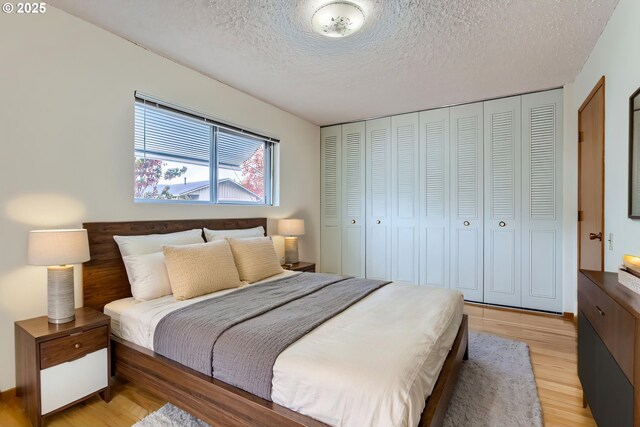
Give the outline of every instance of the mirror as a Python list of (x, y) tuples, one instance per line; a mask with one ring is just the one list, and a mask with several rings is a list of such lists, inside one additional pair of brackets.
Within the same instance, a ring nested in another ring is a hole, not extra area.
[(629, 182), (629, 218), (640, 219), (640, 87), (630, 98), (629, 104), (630, 112), (629, 122), (630, 142), (630, 149), (629, 153), (630, 157)]

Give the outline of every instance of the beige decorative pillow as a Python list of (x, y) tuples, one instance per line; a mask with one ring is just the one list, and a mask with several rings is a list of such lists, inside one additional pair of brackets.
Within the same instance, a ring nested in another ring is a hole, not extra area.
[(214, 241), (214, 242), (198, 244), (175, 246), (163, 246), (166, 266), (172, 290), (175, 298), (179, 300), (184, 300), (225, 289), (234, 288), (242, 286), (229, 243), (225, 240)]
[(241, 280), (252, 283), (283, 272), (271, 238), (265, 237), (252, 237), (254, 238), (229, 239), (235, 262)]

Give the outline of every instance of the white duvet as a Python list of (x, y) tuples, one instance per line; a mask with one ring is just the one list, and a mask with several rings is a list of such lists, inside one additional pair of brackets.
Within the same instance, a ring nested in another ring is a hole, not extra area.
[[(272, 401), (333, 426), (377, 426), (381, 427), (402, 426), (416, 426), (458, 330), (462, 318), (463, 298), (461, 293), (452, 290), (405, 284), (392, 283), (371, 294), (345, 311), (326, 322), (296, 342), (279, 355), (273, 368)], [(112, 316), (113, 332), (125, 339), (153, 350), (153, 334), (160, 319), (175, 310), (205, 299), (218, 297), (235, 290), (228, 290), (185, 301), (177, 301), (171, 296), (135, 304), (131, 298), (113, 302), (105, 307), (105, 313)], [(297, 273), (286, 272), (267, 281)]]

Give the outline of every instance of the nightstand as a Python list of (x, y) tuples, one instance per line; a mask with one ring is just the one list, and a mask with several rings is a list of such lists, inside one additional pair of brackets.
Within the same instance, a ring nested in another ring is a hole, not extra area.
[(303, 262), (293, 263), (290, 267), (288, 266), (283, 266), (284, 269), (295, 271), (306, 272), (310, 272), (315, 273), (316, 268), (316, 264), (315, 263)]
[(108, 402), (110, 398), (110, 317), (90, 308), (80, 308), (75, 310), (75, 320), (64, 324), (49, 324), (46, 316), (15, 322), (16, 376), (16, 395), (21, 398), (22, 404), (33, 426), (41, 427), (43, 418), (66, 408), (96, 394)]

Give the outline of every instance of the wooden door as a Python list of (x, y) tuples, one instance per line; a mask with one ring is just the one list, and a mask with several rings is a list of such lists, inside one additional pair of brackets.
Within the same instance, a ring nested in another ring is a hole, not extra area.
[(341, 146), (342, 134), (341, 125), (321, 128), (321, 245), (320, 272), (341, 274), (341, 219), (342, 215), (341, 208)]
[(605, 90), (603, 77), (587, 98), (579, 110), (578, 114), (579, 128), (579, 220), (578, 225), (579, 269), (604, 271), (604, 127), (604, 102)]
[(365, 277), (365, 122), (360, 122), (342, 125), (342, 231), (341, 235), (342, 241), (342, 275)]
[(488, 303), (519, 307), (521, 302), (521, 138), (521, 96), (484, 102), (484, 166), (485, 212), (484, 235), (484, 302)]
[(562, 312), (562, 171), (563, 129), (563, 93), (562, 89), (522, 95), (522, 307), (557, 312)]
[(476, 103), (450, 108), (451, 168), (450, 263), (450, 287), (464, 293), (465, 300), (483, 302), (483, 141), (483, 103)]
[(366, 228), (366, 277), (376, 279), (387, 280), (391, 279), (391, 148), (391, 119), (389, 117), (366, 121)]
[(448, 288), (449, 284), (449, 214), (450, 210), (449, 159), (449, 108), (421, 112), (419, 117), (420, 135), (420, 232), (420, 284)]
[(418, 112), (391, 117), (392, 136), (391, 141), (391, 257), (391, 264), (392, 280), (402, 282), (419, 284), (419, 231), (418, 227), (419, 215), (419, 175)]

